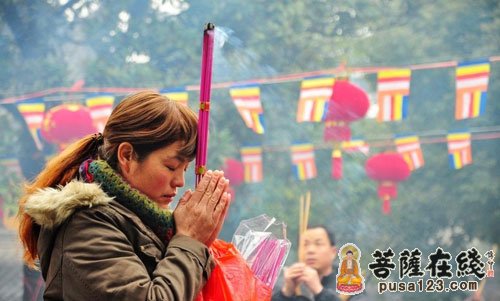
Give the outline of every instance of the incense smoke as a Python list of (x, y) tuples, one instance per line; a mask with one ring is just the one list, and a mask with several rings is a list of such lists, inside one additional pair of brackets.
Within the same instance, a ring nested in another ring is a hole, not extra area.
[(261, 77), (268, 77), (276, 74), (276, 71), (270, 66), (261, 66), (258, 62), (256, 55), (251, 49), (245, 47), (244, 43), (235, 33), (232, 29), (221, 26), (216, 26), (215, 31), (213, 71), (213, 82), (220, 82), (246, 80)]

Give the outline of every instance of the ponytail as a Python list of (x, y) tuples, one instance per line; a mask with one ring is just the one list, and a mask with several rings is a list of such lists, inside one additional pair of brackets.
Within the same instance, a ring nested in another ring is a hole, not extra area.
[(34, 267), (34, 262), (38, 257), (37, 248), (37, 244), (40, 228), (29, 215), (24, 212), (24, 206), (29, 196), (38, 190), (49, 187), (55, 188), (59, 185), (64, 185), (69, 182), (77, 176), (79, 167), (84, 160), (97, 157), (99, 149), (103, 142), (103, 138), (102, 134), (91, 134), (68, 146), (65, 150), (49, 161), (43, 171), (30, 183), (25, 186), (24, 193), (19, 202), (19, 207), (18, 216), (20, 220), (19, 227), (19, 235), (24, 247), (24, 254), (23, 258), (28, 266)]

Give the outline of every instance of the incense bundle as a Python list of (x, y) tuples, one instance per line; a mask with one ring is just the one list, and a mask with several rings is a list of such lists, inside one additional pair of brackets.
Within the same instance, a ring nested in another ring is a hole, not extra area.
[(199, 182), (206, 171), (208, 136), (209, 119), (210, 101), (211, 91), (212, 69), (213, 55), (214, 35), (215, 25), (209, 22), (205, 27), (203, 37), (201, 71), (200, 90), (200, 105), (198, 119), (198, 126), (197, 149), (195, 164), (196, 186)]
[(309, 217), (311, 198), (310, 190), (306, 193), (305, 200), (303, 195), (300, 197), (299, 224), (299, 236), (298, 253), (299, 261), (302, 262), (304, 261), (304, 252), (302, 239), (303, 233), (307, 230)]
[[(310, 211), (311, 195), (310, 191), (307, 191), (305, 198), (301, 194), (300, 199), (299, 217), (298, 246), (298, 262), (305, 262), (305, 254), (303, 237), (303, 233), (307, 230), (308, 226), (309, 213)], [(296, 295), (301, 295), (300, 287), (297, 287), (295, 291)]]

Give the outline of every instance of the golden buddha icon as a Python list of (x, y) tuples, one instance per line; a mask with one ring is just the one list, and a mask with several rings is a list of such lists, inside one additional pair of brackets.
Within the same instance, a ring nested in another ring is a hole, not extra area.
[(337, 292), (344, 294), (352, 295), (360, 293), (364, 290), (364, 279), (361, 273), (359, 265), (359, 261), (361, 253), (357, 246), (349, 242), (340, 248), (339, 253), (339, 257), (341, 261), (338, 272), (337, 277)]

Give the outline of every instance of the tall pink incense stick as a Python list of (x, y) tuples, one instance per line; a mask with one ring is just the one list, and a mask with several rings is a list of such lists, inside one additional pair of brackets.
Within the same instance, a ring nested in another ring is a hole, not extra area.
[(204, 30), (203, 40), (200, 87), (200, 106), (198, 118), (198, 128), (197, 151), (195, 164), (196, 184), (197, 186), (206, 170), (207, 151), (208, 139), (209, 115), (211, 90), (212, 68), (213, 56), (214, 34), (215, 26), (211, 23), (207, 23)]

